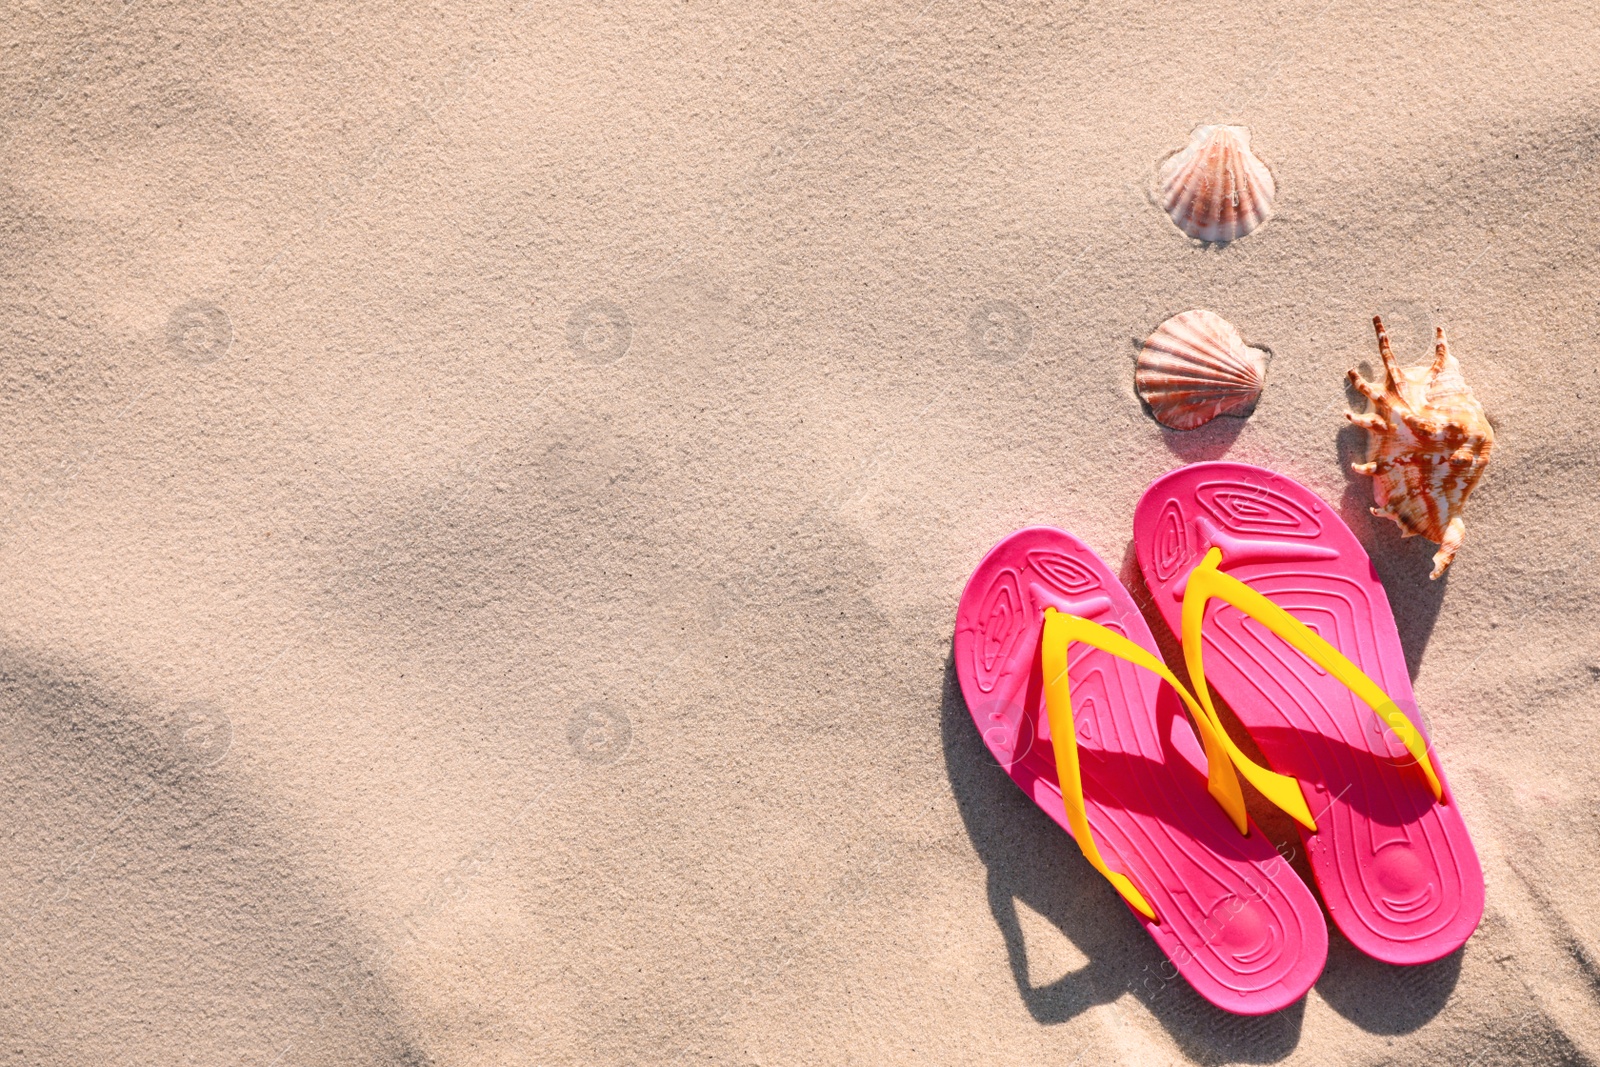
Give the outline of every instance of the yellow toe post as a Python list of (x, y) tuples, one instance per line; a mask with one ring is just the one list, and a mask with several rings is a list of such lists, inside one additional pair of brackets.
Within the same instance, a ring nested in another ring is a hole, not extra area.
[[(1103, 632), (1102, 627), (1080, 617), (1066, 615), (1046, 607), (1041, 647), (1041, 661), (1046, 707), (1063, 803), (1073, 835), (1085, 857), (1116, 889), (1127, 902), (1148, 919), (1159, 922), (1153, 908), (1128, 877), (1109, 868), (1096, 845), (1088, 823), (1082, 788), (1076, 730), (1071, 707), (1067, 652), (1070, 641), (1087, 628)], [(1119, 636), (1104, 630), (1111, 637)]]
[[(1299, 620), (1250, 587), (1218, 569), (1223, 555), (1214, 546), (1188, 576), (1182, 611), (1182, 640), (1186, 662), (1196, 695), (1220, 732), (1221, 728), (1204, 675), (1201, 631), (1205, 607), (1212, 596), (1226, 601), (1268, 629), (1342, 683), (1366, 703), (1400, 739), (1425, 775), (1436, 801), (1443, 801), (1442, 786), (1418, 730), (1385, 692), (1346, 657)], [(1298, 780), (1269, 770), (1251, 761), (1223, 734), (1228, 754), (1240, 771), (1264, 796), (1310, 831), (1317, 829)]]
[(1109, 869), (1094, 841), (1086, 818), (1067, 666), (1067, 649), (1072, 640), (1084, 643), (1157, 674), (1175, 690), (1188, 708), (1204, 744), (1208, 762), (1208, 788), (1242, 835), (1249, 829), (1242, 792), (1228, 749), (1233, 745), (1217, 724), (1214, 712), (1209, 713), (1158, 657), (1126, 637), (1086, 619), (1046, 608), (1041, 650), (1045, 700), (1063, 800), (1070, 827), (1086, 858), (1138, 912), (1159, 923), (1153, 908), (1127, 877)]

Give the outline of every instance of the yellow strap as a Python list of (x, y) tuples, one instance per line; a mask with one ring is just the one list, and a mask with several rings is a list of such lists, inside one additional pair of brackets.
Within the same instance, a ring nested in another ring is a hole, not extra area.
[(1152, 671), (1173, 687), (1189, 708), (1204, 742), (1208, 763), (1210, 792), (1222, 805), (1242, 835), (1249, 832), (1242, 792), (1223, 746), (1225, 735), (1218, 735), (1201, 706), (1159, 658), (1127, 638), (1086, 619), (1061, 613), (1047, 606), (1041, 644), (1041, 657), (1045, 700), (1063, 803), (1074, 836), (1086, 858), (1138, 912), (1159, 922), (1151, 906), (1128, 878), (1108, 868), (1092, 837), (1085, 811), (1076, 733), (1071, 704), (1067, 660), (1068, 644), (1075, 640)]
[[(1442, 787), (1418, 731), (1388, 695), (1346, 657), (1299, 620), (1244, 583), (1218, 570), (1223, 554), (1214, 546), (1188, 576), (1182, 610), (1182, 640), (1186, 663), (1197, 697), (1220, 730), (1220, 722), (1212, 703), (1203, 669), (1201, 630), (1206, 603), (1212, 596), (1223, 600), (1247, 614), (1317, 664), (1367, 703), (1399, 738), (1425, 774), (1436, 800), (1442, 800)], [(1317, 829), (1297, 781), (1255, 764), (1225, 737), (1228, 753), (1243, 775), (1271, 801), (1311, 831)]]

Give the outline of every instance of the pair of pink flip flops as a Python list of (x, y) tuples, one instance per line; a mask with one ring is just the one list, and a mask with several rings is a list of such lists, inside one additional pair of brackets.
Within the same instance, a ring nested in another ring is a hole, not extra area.
[[(1263, 1015), (1304, 996), (1324, 968), (1329, 933), (1315, 896), (1245, 813), (1240, 777), (1294, 819), (1329, 914), (1350, 942), (1378, 960), (1417, 965), (1442, 958), (1463, 945), (1482, 917), (1485, 883), (1468, 831), (1417, 719), (1405, 659), (1385, 593), (1360, 543), (1334, 510), (1309, 490), (1284, 476), (1238, 463), (1200, 463), (1177, 470), (1149, 486), (1135, 512), (1135, 547), (1140, 569), (1163, 619), (1182, 639), (1192, 692), (1171, 675), (1133, 598), (1097, 554), (1067, 532), (1039, 526), (1013, 533), (989, 552), (970, 579), (960, 602), (954, 641), (957, 672), (966, 703), (989, 749), (1016, 783), (1069, 833), (1191, 985), (1207, 1000), (1231, 1012)], [(1261, 767), (1237, 748), (1212, 704), (1212, 690), (1225, 698), (1269, 765)]]

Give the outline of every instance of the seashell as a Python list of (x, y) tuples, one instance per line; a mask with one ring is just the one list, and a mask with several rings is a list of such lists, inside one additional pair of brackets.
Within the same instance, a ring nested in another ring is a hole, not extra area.
[(1158, 169), (1158, 194), (1160, 202), (1175, 223), (1187, 236), (1208, 242), (1228, 242), (1248, 234), (1271, 216), (1276, 184), (1267, 166), (1249, 150), (1249, 131), (1241, 125), (1202, 125), (1195, 130), (1188, 145), (1165, 159)]
[(1211, 311), (1196, 309), (1180, 313), (1164, 321), (1143, 345), (1136, 366), (1136, 390), (1160, 424), (1178, 430), (1194, 429), (1221, 415), (1246, 417), (1252, 413), (1264, 385), (1267, 358), (1262, 350), (1246, 346), (1234, 326)]
[(1458, 362), (1449, 351), (1443, 328), (1437, 328), (1433, 363), (1401, 370), (1397, 365), (1380, 318), (1373, 318), (1386, 377), (1381, 391), (1352, 369), (1349, 381), (1374, 405), (1372, 414), (1345, 413), (1350, 422), (1369, 431), (1370, 461), (1351, 465), (1355, 472), (1372, 476), (1376, 506), (1371, 513), (1395, 521), (1405, 538), (1420, 534), (1439, 545), (1430, 578), (1437, 579), (1451, 563), (1464, 537), (1463, 507), (1485, 471), (1494, 443), (1494, 433), (1481, 405), (1463, 379)]

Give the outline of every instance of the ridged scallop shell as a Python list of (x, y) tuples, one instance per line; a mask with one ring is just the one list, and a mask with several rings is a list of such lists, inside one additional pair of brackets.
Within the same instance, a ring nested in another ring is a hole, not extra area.
[(1184, 234), (1205, 242), (1227, 242), (1247, 235), (1270, 217), (1276, 190), (1274, 180), (1267, 166), (1249, 150), (1249, 132), (1244, 126), (1208, 125), (1195, 129), (1188, 146), (1167, 158), (1158, 169), (1158, 193), (1161, 204)]
[(1261, 350), (1245, 345), (1235, 327), (1213, 312), (1197, 309), (1180, 313), (1163, 322), (1144, 344), (1136, 366), (1136, 389), (1159, 423), (1177, 430), (1195, 429), (1220, 415), (1243, 417), (1250, 415), (1265, 383), (1266, 357)]
[(1373, 477), (1375, 515), (1396, 521), (1404, 537), (1421, 535), (1440, 545), (1430, 577), (1437, 580), (1451, 563), (1464, 537), (1463, 507), (1488, 466), (1495, 435), (1481, 405), (1462, 377), (1458, 362), (1449, 351), (1443, 328), (1436, 328), (1434, 359), (1430, 365), (1399, 369), (1380, 318), (1373, 319), (1386, 376), (1381, 391), (1353, 369), (1348, 374), (1353, 385), (1374, 405), (1372, 414), (1345, 413), (1351, 422), (1369, 431), (1370, 462), (1351, 465), (1354, 471)]

